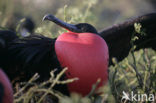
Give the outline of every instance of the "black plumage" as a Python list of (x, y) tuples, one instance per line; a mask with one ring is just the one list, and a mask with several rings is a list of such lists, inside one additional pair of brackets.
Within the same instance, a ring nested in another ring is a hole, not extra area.
[[(104, 29), (99, 32), (100, 36), (104, 38), (108, 45), (109, 51), (110, 60), (110, 64), (112, 64), (112, 61), (111, 61), (113, 57), (117, 58), (118, 61), (120, 61), (127, 57), (132, 46), (131, 45), (131, 40), (133, 35), (138, 37), (138, 39), (134, 41), (134, 45), (136, 45), (136, 49), (134, 50), (138, 50), (144, 48), (151, 48), (155, 50), (156, 50), (156, 44), (155, 46), (156, 40), (156, 29), (155, 31), (156, 23), (156, 13), (149, 13), (151, 14), (146, 14), (142, 16), (137, 17), (126, 21), (120, 24), (116, 24), (111, 27)], [(140, 23), (142, 26), (141, 31), (142, 31), (147, 35), (141, 35), (135, 32), (134, 23)]]
[[(45, 79), (49, 78), (49, 72), (55, 68), (57, 68), (58, 72), (56, 74), (62, 70), (62, 69), (57, 59), (54, 47), (55, 42), (56, 38), (53, 39), (51, 38), (46, 37), (42, 35), (34, 35), (36, 34), (23, 38), (19, 38), (15, 37), (15, 39), (8, 39), (10, 40), (6, 42), (7, 45), (4, 52), (2, 54), (0, 53), (2, 59), (0, 61), (0, 65), (6, 72), (10, 78), (12, 80), (13, 80), (18, 77), (27, 80), (33, 75), (37, 72), (41, 75), (41, 79), (45, 80)], [(136, 50), (138, 50), (144, 48), (153, 48), (155, 51), (156, 47), (155, 43), (156, 41), (156, 34), (155, 30), (156, 24), (156, 13), (150, 13), (152, 14), (148, 14), (132, 19), (120, 24), (114, 25), (111, 27), (105, 29), (98, 33), (97, 34), (101, 36), (107, 43), (109, 48), (110, 64), (111, 66), (112, 62), (111, 61), (113, 57), (116, 57), (118, 61), (120, 61), (127, 57), (132, 46), (131, 45), (131, 39), (133, 34), (139, 38), (133, 42), (136, 46)], [(135, 32), (134, 25), (134, 23), (141, 23), (143, 29), (146, 34), (147, 35), (141, 35)], [(3, 42), (0, 41), (1, 45), (1, 51), (3, 51)], [(6, 34), (8, 33), (0, 31), (0, 34)], [(16, 33), (10, 33), (14, 35)]]

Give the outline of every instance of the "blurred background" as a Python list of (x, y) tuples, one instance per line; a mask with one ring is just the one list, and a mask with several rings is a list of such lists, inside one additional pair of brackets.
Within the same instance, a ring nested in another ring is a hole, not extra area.
[(87, 22), (93, 25), (99, 30), (103, 29), (116, 23), (120, 23), (130, 18), (138, 16), (147, 13), (154, 12), (156, 9), (156, 1), (154, 0), (0, 0), (0, 26), (2, 27), (11, 28), (11, 29), (15, 28), (21, 19), (25, 17), (31, 18), (34, 22), (36, 26), (35, 32), (39, 33), (43, 33), (43, 30), (46, 35), (51, 35), (51, 30), (55, 34), (58, 28), (58, 26), (53, 26), (53, 24), (52, 23), (48, 24), (44, 22), (43, 24), (42, 20), (43, 16), (48, 13), (50, 13), (68, 22), (73, 23)]

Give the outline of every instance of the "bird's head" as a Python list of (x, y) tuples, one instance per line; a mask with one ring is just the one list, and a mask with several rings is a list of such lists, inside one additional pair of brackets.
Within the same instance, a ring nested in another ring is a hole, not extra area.
[(51, 21), (64, 28), (72, 32), (79, 33), (84, 33), (88, 32), (89, 33), (93, 33), (97, 34), (97, 30), (90, 24), (86, 23), (72, 24), (67, 23), (61, 20), (50, 14), (48, 14), (43, 17), (43, 21), (47, 20)]

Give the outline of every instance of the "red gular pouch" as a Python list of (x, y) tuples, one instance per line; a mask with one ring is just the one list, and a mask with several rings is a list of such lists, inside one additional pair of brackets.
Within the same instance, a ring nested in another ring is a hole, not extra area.
[(11, 84), (7, 76), (3, 71), (4, 70), (0, 69), (0, 86), (1, 84), (0, 89), (1, 93), (0, 91), (1, 94), (0, 95), (0, 103), (13, 103), (13, 92)]
[(78, 33), (68, 32), (60, 35), (57, 39), (55, 43), (55, 49), (58, 59), (60, 62), (62, 67), (67, 67), (68, 69), (66, 73), (67, 78), (74, 78), (76, 77), (80, 79), (78, 80), (68, 84), (68, 88), (70, 92), (75, 92), (80, 94), (84, 96), (88, 94), (91, 90), (92, 89), (92, 85), (96, 83), (98, 79), (101, 79), (101, 81), (97, 87), (97, 88), (102, 86), (107, 82), (108, 78), (108, 71), (107, 73), (108, 65), (108, 48), (106, 42), (99, 36), (93, 33)]

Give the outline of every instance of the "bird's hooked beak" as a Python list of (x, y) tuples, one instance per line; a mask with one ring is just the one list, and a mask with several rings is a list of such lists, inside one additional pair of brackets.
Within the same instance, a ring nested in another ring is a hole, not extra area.
[(43, 21), (47, 20), (51, 21), (60, 26), (70, 31), (78, 33), (79, 33), (83, 32), (75, 26), (75, 25), (67, 23), (61, 20), (50, 14), (48, 14), (44, 16), (42, 20)]

